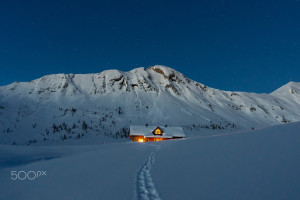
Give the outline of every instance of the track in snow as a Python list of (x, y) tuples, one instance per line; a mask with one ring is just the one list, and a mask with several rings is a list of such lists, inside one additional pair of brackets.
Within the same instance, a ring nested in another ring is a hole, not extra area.
[(137, 174), (136, 185), (136, 195), (138, 200), (160, 200), (160, 198), (158, 192), (156, 191), (155, 186), (152, 179), (151, 174), (150, 175), (151, 168), (155, 161), (155, 155), (159, 150), (160, 147), (155, 145), (152, 146), (155, 146), (155, 150), (148, 155), (146, 161), (141, 167)]

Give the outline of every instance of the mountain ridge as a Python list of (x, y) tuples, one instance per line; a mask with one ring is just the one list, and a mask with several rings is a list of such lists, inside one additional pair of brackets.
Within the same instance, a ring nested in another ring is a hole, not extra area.
[[(133, 73), (137, 71), (137, 70), (141, 70), (145, 71), (149, 69), (150, 68), (165, 68), (174, 71), (181, 74), (181, 73), (169, 67), (161, 65), (154, 65), (156, 66), (151, 66), (147, 68), (143, 67), (141, 67), (135, 68), (129, 71), (124, 71), (116, 69), (114, 69), (104, 70), (98, 73), (87, 73), (83, 74), (65, 73), (61, 73), (51, 74), (45, 75), (39, 78), (34, 79), (30, 81), (15, 81), (9, 84), (0, 86), (0, 88), (2, 87), (6, 87), (17, 84), (28, 83), (36, 82), (44, 78), (56, 76), (60, 76), (71, 77), (75, 75), (83, 76), (92, 75), (98, 75), (108, 73), (110, 74), (115, 73), (120, 74)], [(264, 92), (260, 93), (254, 92), (247, 92), (247, 93), (266, 94), (271, 94), (278, 90), (279, 89), (284, 87), (285, 86), (297, 85), (297, 87), (300, 87), (300, 82), (291, 81), (287, 83), (274, 90), (273, 92), (268, 93)], [(234, 92), (243, 92), (245, 91), (236, 90), (238, 91), (232, 90), (223, 90), (221, 91)], [(204, 86), (214, 89), (218, 89), (216, 88), (210, 87), (206, 85)], [(204, 84), (197, 82), (198, 83), (204, 85)], [(185, 77), (183, 74), (182, 75)]]

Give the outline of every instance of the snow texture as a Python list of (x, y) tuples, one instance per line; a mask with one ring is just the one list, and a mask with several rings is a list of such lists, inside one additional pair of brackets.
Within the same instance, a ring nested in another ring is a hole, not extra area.
[(155, 150), (148, 155), (145, 163), (140, 169), (137, 175), (136, 188), (136, 195), (138, 200), (160, 200), (159, 194), (158, 193), (155, 188), (155, 186), (152, 179), (150, 171), (151, 171), (151, 168), (155, 161), (155, 154), (159, 151), (160, 147), (156, 145), (152, 145), (155, 147)]

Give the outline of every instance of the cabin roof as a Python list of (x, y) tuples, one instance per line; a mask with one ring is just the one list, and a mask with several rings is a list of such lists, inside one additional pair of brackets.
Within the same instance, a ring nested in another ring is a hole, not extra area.
[(162, 131), (163, 132), (162, 135), (154, 135), (153, 132), (158, 126), (130, 126), (130, 135), (133, 136), (144, 136), (148, 138), (166, 138), (181, 137), (185, 137), (185, 135), (182, 127), (163, 127), (159, 126), (159, 127)]

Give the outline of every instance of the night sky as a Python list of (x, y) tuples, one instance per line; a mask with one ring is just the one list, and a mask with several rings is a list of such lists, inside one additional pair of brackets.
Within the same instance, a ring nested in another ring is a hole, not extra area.
[(99, 1), (35, 0), (26, 1), (0, 0), (0, 85), (5, 85), (17, 81), (29, 81), (48, 74), (59, 73), (97, 73), (107, 69), (118, 69), (126, 72), (137, 67), (146, 67), (158, 64), (171, 67), (181, 72), (190, 78), (211, 87), (226, 90), (269, 93), (290, 81), (300, 82), (300, 0), (232, 0), (162, 1), (130, 1), (126, 0), (114, 1)]

